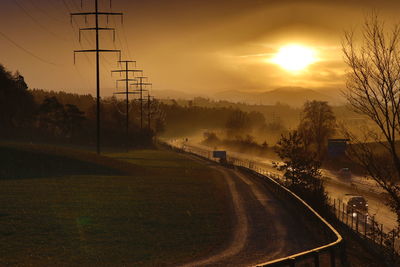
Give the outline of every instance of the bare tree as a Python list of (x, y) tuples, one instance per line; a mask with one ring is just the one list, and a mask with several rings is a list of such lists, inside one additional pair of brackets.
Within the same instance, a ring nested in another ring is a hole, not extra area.
[(342, 45), (345, 61), (349, 68), (347, 75), (347, 89), (344, 93), (351, 106), (357, 113), (367, 116), (379, 130), (371, 130), (365, 131), (365, 138), (361, 140), (347, 131), (347, 136), (351, 138), (353, 143), (350, 150), (350, 155), (360, 163), (372, 178), (388, 193), (390, 206), (397, 215), (400, 224), (400, 165), (399, 152), (397, 147), (400, 134), (400, 24), (394, 25), (391, 30), (386, 30), (384, 22), (380, 20), (375, 13), (366, 18), (362, 31), (362, 37), (360, 41), (356, 41), (354, 32), (346, 32)]
[(250, 124), (250, 120), (248, 115), (249, 114), (238, 109), (237, 109), (232, 112), (227, 121), (225, 126), (226, 128), (228, 138), (229, 137), (238, 137), (242, 135), (244, 133), (249, 131)]
[(336, 119), (332, 110), (328, 103), (324, 101), (317, 101), (307, 101), (304, 105), (301, 120), (298, 129), (302, 136), (306, 146), (310, 148), (309, 145), (313, 146), (312, 149), (316, 151), (317, 157), (320, 161), (321, 160), (326, 151), (327, 142), (328, 138), (334, 134), (336, 125)]

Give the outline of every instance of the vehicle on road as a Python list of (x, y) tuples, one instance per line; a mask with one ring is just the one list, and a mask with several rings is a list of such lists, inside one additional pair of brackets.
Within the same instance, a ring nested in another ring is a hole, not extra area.
[(348, 168), (343, 168), (339, 170), (338, 173), (338, 177), (340, 178), (347, 179), (351, 179), (352, 175), (350, 169)]
[(348, 214), (352, 214), (353, 217), (356, 217), (358, 215), (368, 216), (368, 205), (367, 201), (363, 196), (350, 194), (346, 194), (343, 198), (343, 202), (346, 206), (346, 213)]

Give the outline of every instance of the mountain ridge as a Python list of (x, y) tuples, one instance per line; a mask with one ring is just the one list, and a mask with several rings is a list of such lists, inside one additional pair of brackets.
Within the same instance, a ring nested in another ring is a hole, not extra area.
[(334, 105), (343, 104), (343, 100), (338, 94), (332, 95), (335, 93), (321, 89), (321, 91), (314, 89), (307, 88), (301, 87), (281, 87), (270, 90), (261, 92), (247, 92), (235, 90), (228, 90), (220, 92), (214, 94), (214, 98), (221, 100), (226, 100), (234, 102), (245, 102), (255, 104), (274, 105), (272, 104), (280, 103), (287, 104), (293, 106), (301, 106), (307, 101), (317, 100), (320, 101), (326, 101)]
[(221, 91), (211, 95), (193, 93), (189, 93), (177, 90), (153, 90), (153, 94), (156, 98), (165, 99), (184, 99), (189, 100), (198, 97), (208, 98), (214, 100), (223, 100), (236, 103), (261, 104), (264, 105), (273, 105), (277, 103), (285, 104), (296, 107), (300, 107), (307, 101), (317, 100), (318, 101), (326, 101), (333, 105), (340, 105), (345, 103), (344, 98), (339, 93), (339, 89), (314, 89), (302, 87), (293, 87), (287, 86), (285, 87), (280, 87), (264, 91), (257, 91), (227, 90)]

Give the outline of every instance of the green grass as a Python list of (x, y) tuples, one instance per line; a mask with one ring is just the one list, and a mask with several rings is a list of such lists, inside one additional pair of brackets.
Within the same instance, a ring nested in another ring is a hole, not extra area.
[(116, 159), (123, 160), (127, 161), (127, 162), (142, 166), (154, 168), (195, 168), (200, 169), (204, 167), (203, 165), (199, 165), (197, 162), (188, 160), (184, 158), (180, 155), (176, 153), (164, 151), (154, 150), (139, 150), (135, 151), (131, 151), (128, 155), (125, 153), (110, 153), (107, 155)]
[[(0, 180), (0, 265), (45, 266), (54, 265), (100, 265), (157, 266), (172, 265), (200, 255), (204, 255), (226, 242), (229, 235), (228, 207), (223, 179), (213, 170), (173, 152), (153, 150), (136, 151), (129, 153), (109, 154), (109, 158), (90, 155), (91, 161), (84, 161), (74, 158), (71, 150), (67, 156), (62, 156), (60, 152), (52, 157), (49, 149), (16, 147), (10, 146), (4, 147), (0, 146), (0, 158), (4, 160), (9, 155), (13, 155), (13, 159), (24, 158), (15, 165), (9, 159), (8, 176)], [(105, 159), (115, 162), (109, 166), (98, 165)], [(131, 170), (131, 175), (121, 175), (127, 169)], [(49, 164), (53, 166), (50, 171), (44, 171)], [(123, 166), (123, 171), (119, 170), (117, 166)], [(127, 163), (119, 165), (120, 160)]]

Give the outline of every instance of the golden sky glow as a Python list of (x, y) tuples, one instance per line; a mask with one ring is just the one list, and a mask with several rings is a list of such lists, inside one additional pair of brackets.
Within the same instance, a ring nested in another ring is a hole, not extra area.
[[(400, 1), (388, 0), (339, 0), (335, 1), (321, 0), (202, 0), (149, 0), (143, 1), (113, 0), (112, 11), (124, 13), (124, 22), (110, 17), (109, 25), (104, 17), (100, 22), (101, 26), (116, 27), (116, 41), (109, 32), (101, 32), (101, 49), (122, 49), (122, 60), (137, 60), (139, 68), (145, 69), (145, 76), (149, 76), (155, 90), (176, 90), (191, 94), (208, 95), (224, 90), (265, 91), (286, 86), (298, 86), (310, 88), (330, 88), (337, 90), (344, 88), (344, 66), (341, 48), (341, 41), (344, 29), (358, 28), (362, 25), (365, 12), (377, 8), (388, 25), (397, 21)], [(79, 27), (91, 27), (94, 22), (89, 16), (86, 24), (84, 19), (74, 18), (71, 25), (69, 13), (93, 10), (93, 0), (83, 0), (83, 9), (80, 5), (80, 0), (1, 0), (0, 32), (31, 53), (26, 52), (4, 37), (0, 35), (0, 63), (12, 70), (20, 70), (30, 87), (81, 93), (95, 93), (95, 58), (93, 54), (77, 55), (75, 66), (73, 62), (73, 50), (95, 48), (93, 33), (84, 31), (79, 43)], [(110, 70), (119, 68), (117, 54), (102, 54), (101, 59), (101, 91), (103, 96), (110, 96), (115, 90), (115, 77), (111, 77)], [(107, 1), (102, 0), (100, 10), (111, 11)], [(299, 47), (288, 46), (295, 44)]]
[(315, 52), (312, 48), (296, 44), (290, 44), (284, 46), (280, 48), (278, 52), (271, 60), (271, 62), (276, 64), (286, 70), (293, 72), (297, 72), (303, 70), (316, 61)]

